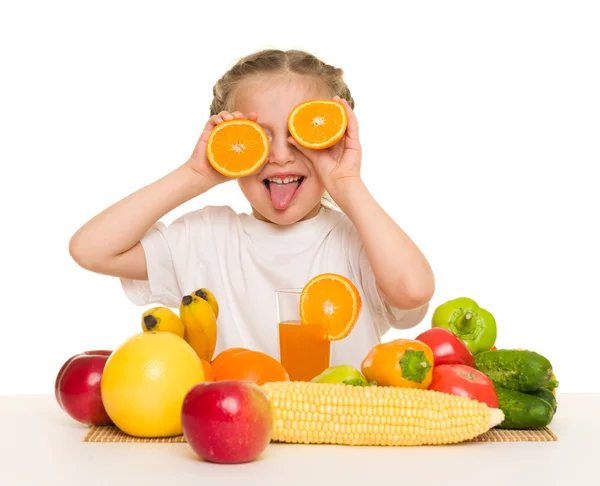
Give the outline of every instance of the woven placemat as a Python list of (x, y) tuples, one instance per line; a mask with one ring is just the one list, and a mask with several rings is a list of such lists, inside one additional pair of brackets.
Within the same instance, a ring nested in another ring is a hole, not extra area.
[[(557, 436), (547, 427), (535, 429), (516, 430), (502, 429), (492, 429), (467, 442), (550, 442), (559, 440)], [(83, 439), (84, 442), (129, 442), (152, 443), (186, 443), (184, 435), (162, 438), (141, 438), (129, 436), (114, 426), (91, 426)]]
[(560, 440), (548, 427), (540, 427), (542, 428), (530, 429), (492, 429), (481, 435), (468, 442), (551, 442)]

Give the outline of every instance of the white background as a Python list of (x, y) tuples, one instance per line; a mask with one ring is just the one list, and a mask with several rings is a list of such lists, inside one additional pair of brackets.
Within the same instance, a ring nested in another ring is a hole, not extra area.
[[(470, 296), (497, 317), (500, 347), (528, 347), (551, 359), (563, 392), (600, 391), (596, 373), (600, 320), (598, 309), (600, 261), (598, 166), (600, 159), (600, 14), (597, 2), (357, 2), (341, 1), (264, 2), (3, 2), (0, 8), (0, 90), (1, 252), (0, 393), (52, 393), (56, 371), (69, 356), (86, 349), (113, 348), (140, 328), (141, 309), (126, 299), (117, 279), (93, 274), (78, 267), (68, 255), (69, 238), (84, 222), (119, 199), (166, 174), (187, 159), (207, 119), (213, 84), (237, 59), (259, 48), (303, 48), (342, 68), (355, 100), (364, 151), (363, 178), (380, 203), (421, 247), (435, 270), (437, 286), (430, 313), (417, 328), (387, 334), (386, 340), (400, 336), (413, 337), (429, 327), (433, 307), (456, 296)], [(236, 184), (229, 182), (167, 214), (166, 221), (206, 204), (228, 204), (241, 212), (249, 209)]]

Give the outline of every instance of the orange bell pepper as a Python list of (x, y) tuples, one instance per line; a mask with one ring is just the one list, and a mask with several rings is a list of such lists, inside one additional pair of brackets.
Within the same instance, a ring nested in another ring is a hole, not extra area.
[(379, 344), (373, 347), (362, 362), (361, 370), (366, 379), (370, 382), (375, 382), (380, 386), (391, 386), (426, 389), (431, 385), (434, 360), (434, 356), (430, 347), (420, 341), (407, 339), (397, 339), (390, 342)]

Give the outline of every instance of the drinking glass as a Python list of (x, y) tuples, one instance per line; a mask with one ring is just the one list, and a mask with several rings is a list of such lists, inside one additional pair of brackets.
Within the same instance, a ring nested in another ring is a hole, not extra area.
[(301, 323), (300, 316), (300, 302), (303, 294), (301, 289), (282, 289), (276, 291), (276, 299), (280, 361), (292, 381), (309, 381), (330, 366), (331, 342), (326, 339), (327, 331), (326, 326), (316, 323)]

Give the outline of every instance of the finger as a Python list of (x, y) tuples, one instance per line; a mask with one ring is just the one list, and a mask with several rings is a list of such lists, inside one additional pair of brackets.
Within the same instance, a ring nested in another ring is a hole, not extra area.
[(342, 98), (341, 102), (344, 106), (346, 110), (348, 118), (348, 122), (346, 134), (350, 140), (358, 142), (359, 140), (359, 127), (357, 118), (354, 112), (346, 100)]
[(220, 114), (218, 115), (214, 115), (210, 118), (208, 123), (207, 126), (211, 125), (213, 127), (223, 122), (223, 119), (221, 115)]
[(227, 112), (226, 112), (221, 115), (221, 116), (224, 121), (229, 121), (234, 119), (234, 117), (231, 113)]
[(210, 133), (215, 127), (218, 123), (222, 122), (222, 118), (218, 115), (214, 115), (209, 118), (209, 119), (204, 127), (203, 131), (202, 131), (200, 139), (205, 141)]
[(210, 134), (215, 127), (219, 124), (223, 122), (223, 119), (221, 115), (212, 115), (209, 119), (204, 128), (200, 136), (199, 141), (203, 142), (207, 141)]
[(236, 112), (231, 113), (232, 118), (235, 119), (244, 119), (244, 117), (243, 113), (239, 111), (234, 111)]
[(216, 115), (213, 115), (210, 120), (215, 126), (225, 121), (227, 115), (230, 113), (226, 111), (222, 111)]
[(258, 118), (258, 114), (254, 112), (250, 112), (248, 116), (248, 120), (254, 121), (256, 122)]

